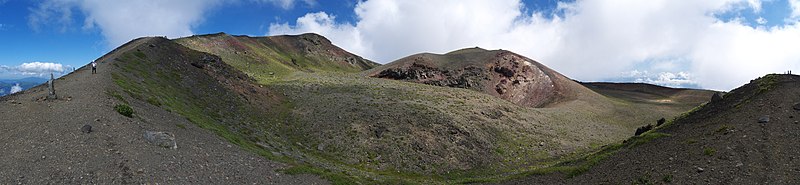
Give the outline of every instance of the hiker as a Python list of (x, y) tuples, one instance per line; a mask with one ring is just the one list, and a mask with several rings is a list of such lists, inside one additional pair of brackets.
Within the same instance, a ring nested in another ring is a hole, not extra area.
[(93, 60), (91, 64), (92, 66), (92, 74), (96, 74), (96, 62), (94, 61)]

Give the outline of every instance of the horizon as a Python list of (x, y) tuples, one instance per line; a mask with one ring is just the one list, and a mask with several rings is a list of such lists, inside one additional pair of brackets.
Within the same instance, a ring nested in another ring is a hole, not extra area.
[(0, 0), (0, 39), (5, 43), (0, 48), (0, 79), (19, 79), (27, 77), (44, 77), (51, 72), (60, 76), (84, 65), (132, 39), (148, 36), (165, 36), (171, 39), (196, 35), (223, 32), (233, 35), (262, 36), (308, 33), (316, 33), (324, 36), (347, 51), (382, 64), (418, 53), (445, 53), (464, 48), (479, 47), (491, 50), (500, 49), (512, 51), (535, 60), (575, 80), (587, 82), (618, 82), (647, 83), (671, 87), (708, 89), (728, 91), (762, 75), (799, 70), (800, 54), (791, 49), (800, 47), (800, 0), (741, 0), (640, 2), (636, 1), (535, 1), (529, 0), (481, 1), (378, 1), (374, 0), (338, 2), (310, 0), (215, 0), (193, 1), (184, 0), (162, 1), (92, 1), (88, 0), (58, 1), (53, 0), (35, 1)]

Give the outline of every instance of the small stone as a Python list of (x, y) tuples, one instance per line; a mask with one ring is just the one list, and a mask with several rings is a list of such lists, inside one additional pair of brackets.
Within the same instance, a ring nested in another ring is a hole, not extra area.
[(799, 122), (798, 121), (794, 121), (794, 124), (798, 124)]
[(734, 166), (739, 167), (743, 166), (743, 163), (740, 162), (738, 163)]
[(540, 146), (544, 146), (546, 144), (544, 142), (540, 142), (539, 145)]
[(767, 115), (765, 116), (763, 116), (758, 119), (758, 123), (768, 123), (770, 121), (770, 117)]
[(800, 111), (800, 103), (798, 103), (794, 105), (793, 108), (795, 110), (796, 110)]
[(317, 146), (317, 150), (322, 151), (324, 150), (325, 145), (324, 144), (320, 144)]
[(704, 172), (704, 169), (700, 167), (697, 167), (697, 172)]
[(82, 128), (81, 126), (81, 131), (84, 133), (91, 133), (92, 131), (92, 126), (88, 124), (84, 125)]

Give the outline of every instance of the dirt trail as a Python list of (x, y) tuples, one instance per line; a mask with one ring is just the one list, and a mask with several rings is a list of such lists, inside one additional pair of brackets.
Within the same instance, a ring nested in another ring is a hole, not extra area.
[[(155, 183), (184, 184), (329, 184), (318, 177), (309, 175), (291, 176), (275, 171), (286, 166), (248, 152), (218, 137), (213, 133), (196, 126), (181, 116), (126, 96), (112, 80), (110, 70), (114, 69), (111, 64), (121, 51), (146, 42), (149, 38), (144, 38), (122, 47), (98, 60), (98, 74), (91, 74), (91, 69), (85, 67), (54, 81), (59, 100), (43, 100), (48, 93), (45, 84), (20, 93), (0, 98), (0, 146), (0, 157), (0, 182), (7, 183), (37, 184), (54, 183), (86, 184)], [(168, 149), (149, 144), (143, 137), (144, 131), (166, 131), (176, 135), (178, 149)], [(129, 118), (118, 114), (113, 107), (122, 102), (107, 92), (119, 92), (135, 111), (135, 117)], [(92, 126), (93, 133), (82, 133), (81, 127), (88, 124)]]

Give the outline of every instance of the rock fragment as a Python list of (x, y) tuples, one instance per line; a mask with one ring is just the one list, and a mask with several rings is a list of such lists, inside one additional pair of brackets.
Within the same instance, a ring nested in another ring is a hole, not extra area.
[(145, 131), (143, 135), (144, 138), (150, 143), (154, 145), (166, 148), (177, 149), (177, 146), (174, 135), (168, 132), (149, 131)]
[(85, 125), (81, 127), (81, 132), (86, 133), (90, 133), (94, 130), (92, 130), (92, 126), (88, 124)]

